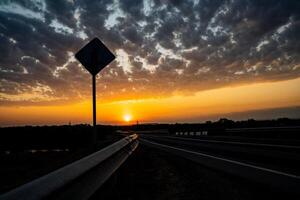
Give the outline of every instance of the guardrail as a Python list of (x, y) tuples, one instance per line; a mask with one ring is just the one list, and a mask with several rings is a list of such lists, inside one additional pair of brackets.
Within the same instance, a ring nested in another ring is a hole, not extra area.
[(137, 147), (138, 143), (137, 139), (139, 135), (133, 134), (122, 139), (116, 142), (111, 145), (77, 161), (32, 181), (13, 190), (0, 196), (0, 200), (16, 200), (20, 199), (24, 200), (57, 199), (87, 199), (111, 176)]
[(254, 131), (261, 131), (259, 132), (268, 131), (298, 131), (300, 128), (300, 126), (287, 126), (283, 127), (263, 127), (247, 128), (231, 128), (225, 129), (225, 132), (237, 132)]

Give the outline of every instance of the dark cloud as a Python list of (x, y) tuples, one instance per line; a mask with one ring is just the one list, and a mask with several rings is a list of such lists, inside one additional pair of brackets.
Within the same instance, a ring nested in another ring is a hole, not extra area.
[(51, 19), (56, 19), (66, 25), (70, 27), (75, 27), (76, 23), (74, 16), (75, 9), (74, 5), (75, 4), (71, 2), (73, 1), (59, 0), (54, 1), (50, 0), (45, 0), (46, 8), (48, 11), (47, 17)]
[(47, 91), (41, 91), (51, 97), (55, 97), (55, 101), (85, 98), (89, 94), (90, 78), (74, 58), (74, 53), (89, 40), (97, 36), (117, 55), (118, 60), (102, 71), (98, 81), (99, 96), (103, 99), (130, 98), (149, 97), (155, 95), (159, 96), (170, 95), (174, 92), (193, 93), (197, 91), (234, 84), (246, 83), (256, 81), (273, 81), (290, 79), (299, 77), (300, 73), (300, 2), (296, 0), (282, 1), (278, 0), (262, 1), (227, 0), (171, 1), (164, 0), (142, 1), (115, 1), (103, 0), (99, 1), (87, 0), (32, 1), (4, 1), (0, 3), (0, 97), (2, 103), (11, 101), (7, 95), (30, 93), (46, 88)]
[(144, 18), (143, 11), (144, 5), (143, 1), (139, 1), (125, 0), (121, 0), (123, 1), (119, 1), (120, 8), (128, 15), (129, 15), (129, 18), (133, 18), (131, 19), (138, 21), (143, 19)]

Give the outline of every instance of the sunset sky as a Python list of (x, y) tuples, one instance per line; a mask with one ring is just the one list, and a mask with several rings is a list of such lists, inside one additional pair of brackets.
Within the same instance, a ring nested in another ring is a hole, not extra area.
[(262, 119), (284, 117), (300, 118), (300, 0), (294, 0), (248, 0), (193, 0), (176, 1), (160, 0), (139, 1), (127, 0), (11, 0), (0, 0), (0, 126), (81, 123), (92, 123), (91, 76), (74, 57), (75, 53), (96, 36), (115, 54), (116, 59), (97, 76), (97, 123), (112, 124), (129, 124), (138, 121), (142, 123), (155, 122), (201, 122), (226, 117), (238, 120), (250, 118)]

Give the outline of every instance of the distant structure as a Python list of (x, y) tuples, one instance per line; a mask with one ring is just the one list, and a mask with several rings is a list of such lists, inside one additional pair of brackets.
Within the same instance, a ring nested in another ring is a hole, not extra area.
[(139, 121), (137, 119), (136, 124), (136, 130), (138, 130), (139, 125)]

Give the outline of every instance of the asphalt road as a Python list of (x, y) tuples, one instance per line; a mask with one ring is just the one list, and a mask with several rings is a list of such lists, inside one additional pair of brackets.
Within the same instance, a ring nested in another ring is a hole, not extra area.
[(222, 171), (229, 174), (253, 181), (258, 183), (262, 183), (284, 193), (299, 194), (300, 180), (299, 172), (300, 166), (300, 147), (298, 146), (284, 144), (284, 145), (277, 144), (255, 143), (245, 141), (241, 142), (224, 140), (210, 140), (198, 138), (192, 138), (157, 135), (145, 135), (141, 135), (141, 143), (148, 146), (179, 156), (184, 157), (206, 167)]
[(221, 171), (206, 167), (183, 157), (172, 154), (168, 152), (164, 151), (141, 144), (136, 151), (111, 178), (108, 182), (105, 183), (91, 199), (106, 199), (139, 200), (143, 199), (148, 200), (185, 199), (183, 200), (210, 199), (289, 199), (294, 199), (294, 195), (275, 190), (267, 185), (259, 183), (225, 173)]
[(247, 141), (240, 142), (234, 141), (214, 140), (177, 137), (173, 136), (142, 135), (141, 134), (141, 138), (155, 142), (198, 152), (205, 153), (211, 155), (234, 160), (241, 161), (246, 163), (276, 170), (281, 171), (295, 175), (300, 175), (300, 146), (275, 144), (259, 143), (245, 142)]

